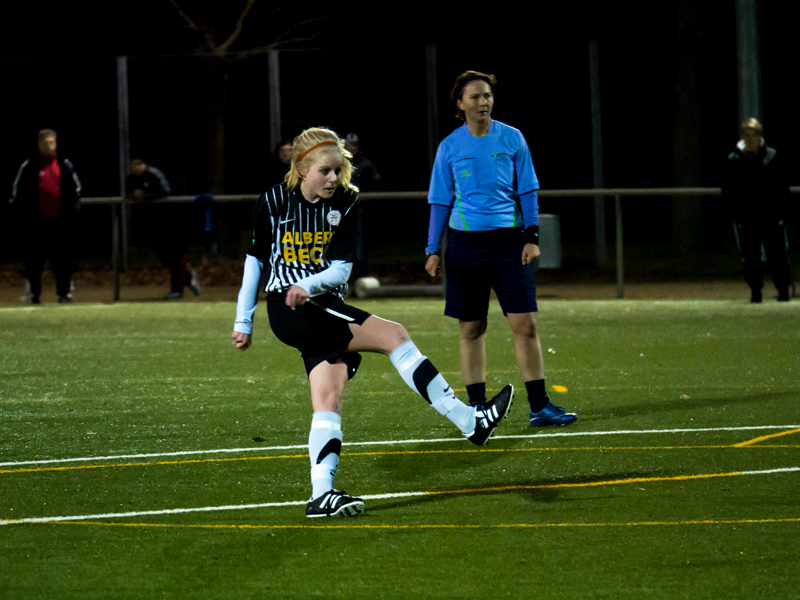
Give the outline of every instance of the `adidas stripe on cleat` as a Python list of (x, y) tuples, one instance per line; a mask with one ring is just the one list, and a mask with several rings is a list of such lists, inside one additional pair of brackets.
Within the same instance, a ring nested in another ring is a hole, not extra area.
[(470, 434), (464, 434), (470, 441), (477, 445), (484, 445), (493, 434), (496, 427), (500, 424), (501, 420), (507, 416), (513, 402), (514, 387), (510, 384), (506, 386), (491, 400), (475, 407), (476, 426), (474, 431)]
[(332, 489), (319, 497), (308, 502), (306, 508), (306, 516), (310, 518), (342, 516), (355, 517), (364, 510), (364, 501), (360, 498), (347, 496), (345, 492)]

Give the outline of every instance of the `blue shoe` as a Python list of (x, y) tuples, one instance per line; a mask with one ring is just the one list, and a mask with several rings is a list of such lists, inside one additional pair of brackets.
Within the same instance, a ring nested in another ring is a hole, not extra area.
[(561, 407), (555, 406), (548, 399), (548, 404), (541, 411), (537, 412), (530, 411), (530, 426), (545, 426), (554, 425), (561, 426), (569, 424), (577, 420), (578, 417), (576, 413), (568, 413)]
[(171, 292), (167, 294), (166, 294), (163, 299), (168, 301), (172, 301), (181, 299), (182, 297), (182, 293), (176, 292)]

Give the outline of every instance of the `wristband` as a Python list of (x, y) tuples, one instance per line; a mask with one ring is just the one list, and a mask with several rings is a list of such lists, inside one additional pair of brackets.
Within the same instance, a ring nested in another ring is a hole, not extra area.
[(539, 244), (539, 225), (531, 225), (525, 229), (524, 238), (526, 243), (531, 243), (537, 245)]

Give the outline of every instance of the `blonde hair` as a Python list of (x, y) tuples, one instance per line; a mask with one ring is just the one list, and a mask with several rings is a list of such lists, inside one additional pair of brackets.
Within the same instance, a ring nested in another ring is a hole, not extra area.
[(332, 130), (325, 128), (309, 128), (295, 138), (292, 145), (292, 157), (290, 169), (285, 178), (289, 189), (296, 189), (300, 184), (303, 176), (300, 172), (301, 165), (311, 165), (316, 160), (320, 153), (331, 150), (334, 145), (341, 153), (343, 157), (341, 172), (336, 184), (346, 189), (351, 189), (357, 192), (358, 188), (350, 183), (353, 171), (351, 160), (353, 156), (345, 147), (345, 141)]
[(750, 118), (741, 124), (741, 128), (742, 132), (746, 129), (751, 129), (757, 132), (757, 134), (762, 135), (763, 133), (763, 126), (756, 118)]

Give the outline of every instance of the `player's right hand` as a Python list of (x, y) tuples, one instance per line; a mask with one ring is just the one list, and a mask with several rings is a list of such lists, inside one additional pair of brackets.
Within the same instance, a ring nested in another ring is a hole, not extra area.
[(252, 341), (252, 335), (250, 334), (233, 331), (232, 336), (232, 344), (237, 348), (243, 351), (247, 349), (251, 345)]

